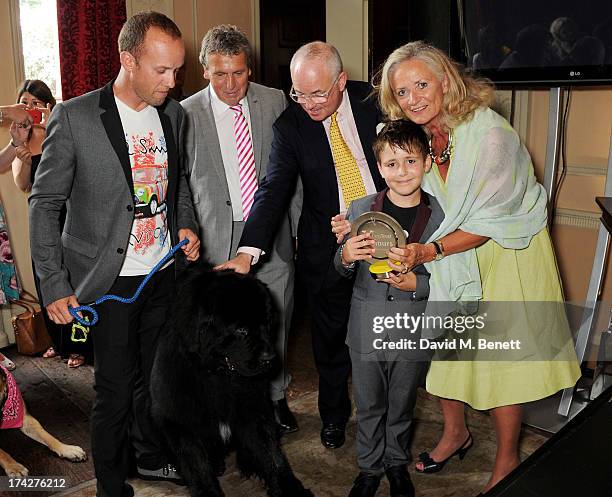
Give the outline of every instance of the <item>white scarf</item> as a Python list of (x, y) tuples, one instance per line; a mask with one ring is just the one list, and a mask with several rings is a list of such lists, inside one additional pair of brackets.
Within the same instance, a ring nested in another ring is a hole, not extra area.
[[(436, 197), (445, 213), (445, 220), (428, 241), (436, 240), (458, 229), (474, 234), (489, 237), (504, 248), (521, 249), (528, 247), (532, 237), (546, 226), (547, 216), (547, 197), (544, 187), (537, 182), (529, 154), (516, 133), (507, 121), (489, 108), (478, 109), (473, 118), (454, 129), (454, 149), (451, 156), (451, 165), (445, 183), (434, 166), (423, 180), (423, 189)], [(448, 256), (441, 260), (425, 264), (431, 274), (430, 287), (430, 300), (439, 301), (478, 300), (482, 298), (482, 290), (475, 248), (464, 252)]]

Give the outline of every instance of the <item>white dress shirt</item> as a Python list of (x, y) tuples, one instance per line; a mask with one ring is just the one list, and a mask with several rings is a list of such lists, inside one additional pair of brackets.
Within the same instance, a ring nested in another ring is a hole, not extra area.
[[(235, 113), (225, 102), (221, 101), (216, 94), (212, 85), (209, 85), (212, 109), (216, 127), (232, 207), (233, 221), (244, 221), (239, 175), (239, 165), (234, 130)], [(242, 106), (242, 111), (248, 124), (252, 142), (252, 134), (248, 102), (246, 96), (239, 102)]]
[[(341, 134), (357, 163), (366, 191), (366, 196), (377, 192), (363, 149), (360, 139), (352, 110), (348, 93), (345, 88), (341, 103), (338, 109), (336, 118)], [(336, 175), (338, 186), (340, 212), (345, 213), (348, 207), (345, 204), (339, 179), (337, 173)], [(330, 128), (331, 124), (331, 116), (323, 120), (323, 123), (331, 150)]]

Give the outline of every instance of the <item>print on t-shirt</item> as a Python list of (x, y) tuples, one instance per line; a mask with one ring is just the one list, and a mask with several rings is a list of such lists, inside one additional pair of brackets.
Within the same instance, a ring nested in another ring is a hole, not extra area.
[(167, 198), (168, 180), (168, 156), (166, 142), (157, 109), (150, 105), (139, 111), (134, 110), (116, 98), (117, 106), (121, 120), (131, 165), (133, 185), (134, 218), (124, 262), (119, 276), (129, 276), (146, 275), (170, 250)]
[(155, 164), (155, 152), (167, 153), (164, 137), (160, 137), (158, 146), (154, 142), (152, 131), (148, 137), (144, 138), (132, 137), (133, 141), (130, 154), (134, 156), (133, 176), (134, 188), (135, 218), (152, 217), (166, 209), (165, 198), (165, 193), (167, 186), (167, 161), (162, 165)]
[[(134, 187), (135, 223), (130, 239), (130, 243), (137, 254), (146, 254), (147, 250), (154, 245), (161, 247), (165, 244), (168, 233), (166, 205), (166, 194), (168, 182), (167, 173), (167, 151), (164, 136), (156, 138), (152, 131), (146, 137), (132, 136), (129, 140), (129, 154), (132, 159), (132, 171)], [(156, 154), (162, 155), (164, 159), (164, 163), (156, 163)]]

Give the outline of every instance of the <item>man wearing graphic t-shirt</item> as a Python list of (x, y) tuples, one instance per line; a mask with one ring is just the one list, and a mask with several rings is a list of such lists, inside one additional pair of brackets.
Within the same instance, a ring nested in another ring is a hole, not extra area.
[[(107, 293), (131, 296), (144, 278), (180, 239), (188, 239), (182, 251), (189, 262), (199, 258), (199, 243), (190, 192), (180, 165), (183, 118), (182, 108), (166, 96), (175, 83), (175, 73), (183, 64), (185, 51), (179, 28), (168, 18), (157, 12), (139, 13), (126, 22), (119, 36), (121, 68), (116, 80), (98, 90), (57, 105), (48, 123), (48, 134), (30, 198), (31, 249), (40, 280), (43, 303), (54, 323), (65, 324), (73, 321), (67, 307), (91, 302)], [(152, 279), (133, 305), (107, 301), (97, 307), (100, 321), (92, 330), (95, 358), (95, 400), (92, 415), (92, 446), (98, 497), (124, 497), (133, 495), (133, 489), (125, 482), (128, 468), (128, 431), (137, 456), (138, 473), (143, 478), (178, 480), (178, 476), (163, 454), (148, 415), (150, 401), (148, 391), (150, 374), (161, 326), (164, 322), (174, 288), (174, 261), (170, 260)], [(60, 234), (58, 215), (65, 204), (67, 212), (64, 228)]]

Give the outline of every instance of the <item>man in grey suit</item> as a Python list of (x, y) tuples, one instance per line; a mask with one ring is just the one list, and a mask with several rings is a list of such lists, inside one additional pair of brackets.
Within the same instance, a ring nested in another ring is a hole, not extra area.
[[(186, 116), (185, 165), (193, 196), (205, 258), (215, 266), (235, 255), (258, 183), (266, 174), (272, 139), (272, 125), (287, 105), (283, 92), (250, 82), (252, 52), (247, 38), (235, 25), (221, 25), (208, 30), (202, 41), (200, 59), (205, 77), (210, 83), (207, 87), (182, 102)], [(269, 287), (280, 312), (277, 347), (280, 370), (271, 383), (271, 398), (274, 404), (277, 420), (283, 433), (298, 430), (297, 422), (287, 405), (285, 393), (290, 380), (285, 363), (288, 335), (293, 307), (293, 288), (294, 284), (293, 249), (289, 214), (284, 214), (272, 251), (264, 256), (254, 275)]]
[[(118, 39), (121, 67), (116, 79), (100, 89), (57, 105), (48, 123), (42, 158), (36, 174), (30, 198), (30, 221), (32, 254), (40, 281), (43, 302), (51, 319), (60, 325), (73, 321), (68, 306), (76, 307), (82, 302), (91, 302), (106, 293), (131, 296), (146, 276), (179, 239), (189, 239), (183, 250), (187, 260), (199, 259), (199, 243), (191, 196), (181, 165), (182, 107), (166, 97), (175, 82), (175, 72), (183, 65), (185, 49), (179, 28), (165, 15), (146, 11), (130, 18), (123, 27)], [(161, 329), (174, 293), (174, 262), (170, 262), (155, 274), (136, 302), (130, 305), (107, 301), (97, 307), (100, 321), (92, 330), (95, 359), (95, 400), (91, 417), (92, 445), (98, 497), (131, 497), (134, 490), (125, 482), (128, 470), (128, 428), (136, 452), (138, 472), (142, 478), (178, 480), (178, 475), (163, 453), (148, 414), (150, 403), (148, 391), (151, 369)], [(59, 215), (65, 204), (66, 210), (64, 229), (60, 234)]]

